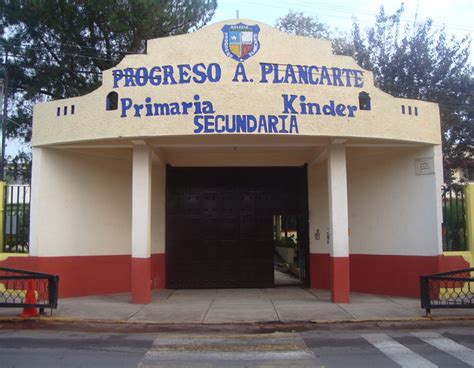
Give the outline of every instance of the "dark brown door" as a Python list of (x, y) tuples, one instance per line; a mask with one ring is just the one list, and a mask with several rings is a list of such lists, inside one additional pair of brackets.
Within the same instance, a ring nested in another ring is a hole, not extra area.
[(301, 182), (306, 183), (306, 168), (182, 168), (168, 167), (167, 173), (166, 224), (166, 270), (167, 288), (219, 288), (242, 287), (273, 287), (273, 213), (307, 213), (307, 199), (305, 190), (301, 190)]

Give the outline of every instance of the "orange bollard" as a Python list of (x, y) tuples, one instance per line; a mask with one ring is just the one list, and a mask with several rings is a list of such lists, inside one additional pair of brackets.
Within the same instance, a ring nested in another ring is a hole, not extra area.
[[(36, 304), (35, 287), (35, 281), (33, 280), (28, 280), (27, 290), (25, 298), (25, 304)], [(23, 312), (18, 315), (18, 316), (23, 317), (32, 317), (39, 316), (39, 313), (38, 308), (34, 307), (24, 307)]]

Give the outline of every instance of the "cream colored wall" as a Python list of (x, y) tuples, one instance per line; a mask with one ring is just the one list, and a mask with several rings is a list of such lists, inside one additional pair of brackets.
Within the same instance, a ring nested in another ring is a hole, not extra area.
[[(238, 19), (214, 24), (194, 33), (148, 41), (148, 55), (127, 55), (116, 68), (134, 68), (173, 65), (176, 70), (178, 64), (218, 63), (222, 70), (221, 81), (214, 83), (169, 85), (113, 88), (112, 69), (103, 73), (103, 84), (100, 88), (85, 96), (39, 104), (35, 106), (33, 124), (33, 145), (38, 146), (59, 143), (122, 137), (146, 137), (184, 135), (194, 135), (193, 115), (134, 117), (120, 118), (120, 109), (115, 111), (105, 111), (106, 95), (113, 90), (119, 93), (119, 98), (130, 97), (138, 104), (144, 104), (146, 96), (156, 103), (192, 102), (194, 94), (199, 94), (202, 100), (211, 100), (217, 114), (281, 115), (283, 111), (282, 94), (304, 95), (307, 102), (326, 104), (330, 100), (347, 105), (358, 105), (358, 93), (364, 90), (371, 95), (372, 111), (357, 111), (355, 118), (318, 115), (297, 115), (300, 136), (321, 136), (366, 137), (440, 144), (440, 126), (438, 106), (432, 103), (405, 99), (398, 99), (374, 88), (372, 72), (363, 71), (364, 88), (316, 85), (260, 83), (260, 63), (279, 63), (282, 70), (285, 64), (326, 66), (362, 70), (351, 57), (333, 55), (329, 41), (288, 35), (257, 21)], [(240, 22), (251, 25), (256, 24), (260, 26), (260, 51), (243, 63), (248, 77), (255, 82), (232, 82), (238, 63), (225, 55), (222, 49), (222, 25)], [(401, 105), (417, 107), (419, 116), (402, 114)], [(75, 115), (70, 115), (71, 105), (75, 105)], [(64, 106), (68, 107), (69, 115), (63, 115)], [(61, 111), (61, 116), (56, 116), (58, 107)], [(255, 134), (270, 135), (266, 133), (251, 133)]]
[(261, 148), (237, 147), (228, 146), (230, 147), (204, 148), (206, 147), (192, 148), (182, 148), (165, 150), (165, 156), (167, 163), (176, 166), (300, 166), (313, 159), (314, 154), (314, 148), (282, 147), (284, 148), (266, 147)]
[(39, 256), (117, 255), (131, 253), (131, 161), (48, 148), (33, 148), (34, 163), (32, 183), (33, 187), (32, 199), (31, 254)]
[[(309, 218), (309, 229), (310, 253), (330, 253), (330, 245), (327, 241), (327, 233), (329, 230), (329, 218), (328, 195), (328, 186), (327, 161), (325, 160), (319, 163), (308, 167), (308, 196)], [(319, 240), (317, 240), (315, 234), (319, 228)]]
[[(102, 156), (47, 148), (34, 148), (31, 239), (31, 254), (42, 256), (61, 256), (131, 254), (131, 162), (123, 157)], [(350, 254), (384, 254), (435, 255), (441, 253), (440, 229), (441, 217), (439, 192), (442, 181), (439, 146), (422, 148), (347, 148), (347, 165), (350, 241)], [(308, 195), (310, 230), (310, 253), (330, 253), (327, 238), (329, 223), (327, 173), (327, 162), (324, 160), (308, 167)], [(155, 163), (152, 170), (151, 253), (163, 253), (165, 249), (165, 191), (166, 169), (162, 164)], [(435, 157), (435, 174), (415, 175), (415, 159)], [(237, 154), (235, 161), (241, 165), (251, 165), (256, 162), (271, 166), (271, 160), (265, 155), (250, 160), (247, 154)], [(300, 154), (287, 154), (287, 161), (296, 164), (302, 164)], [(188, 157), (188, 164), (201, 164), (206, 162), (194, 153), (194, 161)], [(228, 157), (224, 156), (221, 160), (212, 160), (216, 165), (228, 163)], [(314, 237), (319, 228), (319, 241)]]
[(154, 164), (152, 170), (152, 194), (151, 217), (151, 253), (165, 253), (165, 209), (166, 187), (166, 167), (160, 164)]
[[(348, 191), (350, 242), (350, 253), (355, 254), (420, 255), (441, 255), (441, 183), (442, 179), (439, 146), (423, 148), (406, 148), (379, 150), (358, 148), (348, 149)], [(435, 163), (435, 173), (424, 175), (415, 175), (415, 159), (434, 157)]]

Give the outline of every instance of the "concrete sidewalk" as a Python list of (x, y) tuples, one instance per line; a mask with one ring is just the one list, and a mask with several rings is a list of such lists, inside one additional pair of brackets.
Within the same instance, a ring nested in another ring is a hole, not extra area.
[[(58, 309), (53, 312), (53, 316), (75, 320), (104, 320), (121, 322), (184, 323), (210, 324), (227, 323), (328, 321), (352, 321), (376, 319), (398, 319), (419, 318), (425, 315), (418, 299), (351, 293), (351, 304), (335, 304), (330, 302), (330, 294), (327, 290), (305, 289), (294, 287), (277, 287), (269, 289), (226, 289), (194, 290), (160, 290), (152, 292), (152, 302), (147, 305), (132, 305), (130, 294), (120, 294), (60, 299)], [(433, 310), (433, 316), (448, 316), (457, 317), (466, 316), (474, 318), (474, 310), (464, 309), (452, 310)], [(7, 308), (0, 310), (0, 317), (15, 317), (21, 310)]]

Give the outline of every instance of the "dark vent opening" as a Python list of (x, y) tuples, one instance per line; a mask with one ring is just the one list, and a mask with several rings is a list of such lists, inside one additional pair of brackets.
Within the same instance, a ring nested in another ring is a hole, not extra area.
[(359, 110), (371, 110), (371, 100), (369, 94), (366, 92), (360, 92), (359, 95)]
[(118, 109), (118, 93), (113, 91), (108, 94), (106, 100), (106, 109), (107, 111), (116, 110)]

